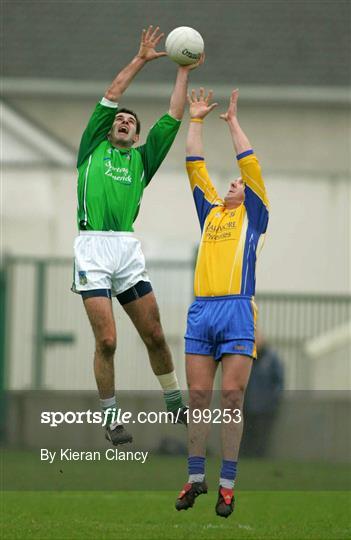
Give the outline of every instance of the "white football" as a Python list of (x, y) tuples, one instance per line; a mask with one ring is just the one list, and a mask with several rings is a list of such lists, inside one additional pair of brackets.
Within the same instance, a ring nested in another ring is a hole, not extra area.
[(199, 59), (204, 50), (204, 42), (202, 37), (199, 32), (192, 28), (184, 26), (178, 27), (171, 31), (167, 37), (165, 44), (166, 51), (168, 55), (172, 60), (180, 65), (187, 65), (196, 63)]

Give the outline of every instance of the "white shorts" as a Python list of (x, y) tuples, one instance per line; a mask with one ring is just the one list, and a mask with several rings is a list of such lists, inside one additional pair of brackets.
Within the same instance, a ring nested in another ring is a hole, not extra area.
[(127, 232), (99, 231), (81, 231), (75, 240), (74, 245), (75, 260), (74, 265), (74, 279), (72, 287), (73, 292), (77, 292), (106, 289), (111, 291), (111, 296), (116, 296), (131, 288), (140, 281), (150, 281), (145, 268), (145, 260), (139, 240), (131, 233)]

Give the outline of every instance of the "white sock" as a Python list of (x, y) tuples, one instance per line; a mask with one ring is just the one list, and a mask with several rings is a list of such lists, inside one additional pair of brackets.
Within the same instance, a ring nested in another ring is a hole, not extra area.
[(172, 372), (165, 374), (157, 376), (158, 379), (163, 390), (164, 397), (166, 404), (167, 410), (173, 412), (183, 407), (182, 395), (180, 390), (179, 385), (175, 371), (173, 370)]
[(114, 396), (111, 397), (106, 399), (100, 399), (100, 404), (102, 409), (104, 410), (108, 408), (111, 408), (116, 407), (116, 397)]
[(234, 480), (225, 479), (221, 477), (219, 482), (221, 487), (229, 489), (233, 489), (234, 487)]
[(188, 480), (189, 483), (199, 482), (203, 482), (205, 477), (205, 474), (203, 473), (199, 473), (197, 474), (190, 474)]
[(161, 386), (164, 391), (165, 392), (175, 390), (179, 390), (179, 385), (177, 377), (175, 372), (174, 370), (171, 372), (166, 374), (158, 375), (157, 376), (158, 379)]

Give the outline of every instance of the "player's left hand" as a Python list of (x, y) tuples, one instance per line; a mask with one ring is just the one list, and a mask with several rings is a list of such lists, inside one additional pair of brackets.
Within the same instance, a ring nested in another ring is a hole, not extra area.
[(166, 55), (168, 54), (165, 52), (157, 52), (155, 49), (156, 47), (164, 36), (164, 33), (158, 31), (160, 30), (158, 26), (154, 29), (151, 24), (147, 30), (143, 29), (141, 37), (140, 47), (137, 56), (147, 62)]
[(226, 121), (227, 122), (236, 117), (237, 115), (237, 103), (239, 94), (239, 90), (238, 89), (234, 89), (231, 94), (229, 105), (226, 113), (220, 115), (220, 118)]

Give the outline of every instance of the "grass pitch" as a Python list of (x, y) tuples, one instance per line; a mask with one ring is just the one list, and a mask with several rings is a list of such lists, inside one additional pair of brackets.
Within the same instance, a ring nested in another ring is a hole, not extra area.
[(30, 539), (109, 539), (129, 540), (142, 539), (177, 539), (198, 538), (202, 540), (251, 539), (324, 539), (328, 540), (350, 538), (350, 495), (346, 492), (256, 492), (238, 492), (236, 512), (226, 520), (215, 515), (214, 508), (217, 496), (215, 490), (198, 498), (193, 509), (178, 512), (173, 508), (177, 492), (97, 492), (7, 492), (2, 494), (2, 509), (3, 519), (1, 536), (4, 540), (15, 539), (25, 540)]
[(180, 539), (185, 540), (268, 539), (331, 540), (351, 538), (350, 518), (351, 514), (350, 467), (346, 464), (281, 462), (258, 460), (241, 460), (236, 495), (237, 506), (233, 515), (226, 519), (216, 516), (214, 508), (217, 498), (218, 469), (220, 462), (218, 458), (209, 458), (206, 469), (207, 480), (212, 491), (196, 500), (194, 508), (179, 512), (174, 509), (175, 500), (186, 478), (186, 457), (151, 457), (146, 465), (122, 463), (56, 463), (52, 465), (41, 463), (37, 452), (15, 452), (3, 451), (1, 460), (2, 486), (0, 514), (1, 518), (1, 540), (77, 540), (82, 539), (105, 540), (139, 540)]

